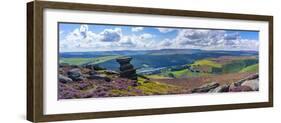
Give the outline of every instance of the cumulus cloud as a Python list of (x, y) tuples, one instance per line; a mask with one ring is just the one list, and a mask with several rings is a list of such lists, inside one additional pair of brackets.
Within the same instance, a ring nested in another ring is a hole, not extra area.
[(154, 36), (148, 33), (143, 33), (145, 34), (142, 34), (138, 37), (142, 40), (144, 40), (149, 39), (153, 37)]
[(88, 25), (82, 25), (80, 26), (80, 30), (79, 30), (81, 35), (85, 38), (86, 38), (88, 30)]
[(178, 43), (180, 45), (192, 45), (200, 47), (202, 47), (216, 45), (219, 43), (223, 42), (224, 35), (224, 31), (216, 30), (207, 30), (189, 29), (184, 29), (180, 31), (178, 35), (175, 39), (176, 43)]
[(259, 46), (259, 42), (255, 40), (242, 39), (238, 32), (231, 33), (223, 30), (192, 29), (177, 29), (177, 36), (167, 38), (167, 37), (160, 38), (155, 35), (151, 33), (144, 33), (140, 34), (130, 33), (131, 34), (125, 33), (123, 34), (121, 28), (115, 28), (105, 29), (98, 33), (96, 32), (92, 32), (87, 25), (82, 25), (69, 33), (59, 34), (64, 37), (60, 37), (60, 51), (94, 51), (117, 50), (146, 50), (172, 48), (180, 49), (187, 48), (211, 50), (258, 50)]
[(122, 40), (119, 43), (119, 45), (120, 47), (132, 49), (132, 48), (137, 49), (152, 48), (155, 46), (150, 43), (154, 42), (152, 38), (153, 38), (153, 35), (152, 35), (148, 33), (143, 33), (145, 34), (135, 35), (131, 35), (123, 36)]
[(138, 49), (143, 49), (144, 47), (151, 48), (151, 43), (153, 36), (152, 34), (147, 33), (127, 35), (123, 35), (122, 33), (122, 29), (120, 28), (109, 29), (105, 29), (99, 33), (95, 33), (90, 30), (89, 29), (87, 25), (81, 25), (80, 28), (75, 29), (71, 32), (67, 34), (66, 35), (65, 37), (61, 38), (60, 43), (60, 47), (61, 51), (94, 51), (113, 50), (117, 50)]
[(170, 39), (165, 39), (159, 43), (158, 46), (162, 48), (176, 48), (174, 46), (176, 45), (173, 45), (173, 43), (174, 41)]
[(234, 32), (236, 33), (226, 34), (224, 35), (224, 39), (227, 40), (239, 40), (237, 39), (241, 38), (238, 32)]
[(112, 45), (114, 45), (114, 43), (110, 43), (108, 42), (120, 40), (120, 36), (116, 36), (118, 35), (116, 34), (121, 35), (121, 30), (117, 28), (116, 29), (112, 29), (104, 30), (103, 32), (99, 33), (95, 33), (89, 30), (88, 26), (86, 25), (81, 25), (80, 28), (77, 28), (73, 30), (73, 31), (69, 33), (64, 37), (60, 40), (60, 48), (62, 51), (66, 51), (85, 50), (99, 50), (104, 47), (109, 47)]
[(102, 38), (101, 37), (101, 41), (108, 42), (117, 42), (121, 40), (122, 34), (121, 29), (119, 28), (115, 28), (114, 30), (112, 29), (106, 29), (102, 32), (100, 34)]
[(133, 32), (138, 32), (143, 30), (143, 27), (134, 27), (130, 30)]
[(60, 35), (64, 33), (64, 31), (59, 31), (59, 33)]
[(258, 41), (254, 40), (241, 39), (241, 37), (239, 33), (227, 33), (226, 31), (220, 30), (214, 30), (194, 29), (184, 29), (179, 31), (178, 35), (173, 40), (169, 41), (174, 43), (171, 43), (171, 47), (179, 47), (192, 48), (220, 50), (258, 50), (259, 45)]
[(168, 28), (157, 28), (158, 31), (162, 33), (166, 33), (171, 32), (176, 30), (178, 29)]

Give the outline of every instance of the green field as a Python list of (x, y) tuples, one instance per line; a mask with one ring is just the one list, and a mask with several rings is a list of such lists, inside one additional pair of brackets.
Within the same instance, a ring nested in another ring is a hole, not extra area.
[(240, 72), (258, 72), (259, 69), (258, 64), (253, 64), (255, 65), (252, 65), (242, 69)]
[(191, 71), (187, 69), (182, 69), (184, 70), (171, 71), (167, 70), (169, 71), (164, 71), (159, 74), (147, 75), (145, 76), (152, 79), (162, 79), (175, 78), (190, 77), (195, 77), (202, 76), (211, 75), (211, 73), (194, 72), (191, 72)]
[(204, 60), (199, 60), (194, 62), (191, 66), (206, 66), (220, 68), (222, 67), (222, 65), (212, 61), (213, 60), (206, 59), (202, 59)]
[(60, 58), (60, 63), (66, 63), (72, 65), (81, 65), (87, 63), (97, 64), (112, 60), (118, 58), (122, 56), (118, 56), (116, 55), (114, 56), (107, 56), (92, 58)]
[(257, 72), (258, 70), (258, 59), (254, 59), (250, 57), (248, 58), (242, 57), (244, 58), (234, 57), (228, 57), (228, 59), (218, 58), (210, 58), (198, 60), (193, 63), (194, 64), (189, 64), (190, 68), (184, 68), (180, 70), (176, 70), (168, 69), (162, 71), (159, 74), (147, 75), (148, 78), (157, 79), (175, 78), (194, 77), (205, 76), (217, 74), (233, 73), (238, 72)]
[(185, 76), (190, 77), (194, 77), (201, 76), (212, 75), (209, 73), (195, 72), (191, 72), (190, 70), (186, 69), (182, 70), (170, 72), (175, 76), (175, 78), (187, 77)]
[[(258, 60), (250, 59), (246, 60), (238, 60), (234, 61), (231, 63), (223, 65), (223, 67), (222, 72), (225, 73), (229, 73), (238, 72), (243, 71), (241, 70), (245, 71), (248, 69), (248, 70), (253, 69), (250, 66), (254, 65), (258, 63)], [(249, 67), (250, 67), (250, 68), (246, 68)], [(246, 70), (242, 70), (245, 69), (246, 69)]]
[(164, 76), (159, 74), (154, 74), (152, 75), (146, 75), (146, 77), (153, 79), (168, 79), (169, 77), (168, 76)]
[[(192, 64), (190, 65), (192, 70), (206, 73), (228, 73), (239, 72), (243, 69), (246, 69), (242, 71), (250, 71), (251, 69), (255, 69), (255, 66), (248, 68), (247, 67), (251, 66), (258, 63), (258, 59), (257, 58), (249, 57), (229, 57), (223, 58), (223, 57), (221, 58), (210, 58), (196, 61)], [(255, 71), (257, 70), (253, 70), (251, 71)]]

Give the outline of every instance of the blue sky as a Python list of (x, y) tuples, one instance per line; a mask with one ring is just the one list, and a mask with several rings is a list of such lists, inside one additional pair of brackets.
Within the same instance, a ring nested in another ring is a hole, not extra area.
[(182, 28), (153, 27), (143, 26), (136, 26), (114, 25), (83, 24), (63, 23), (59, 23), (59, 37), (60, 51), (63, 52), (95, 51), (123, 50), (143, 50), (168, 49), (188, 49), (219, 50), (258, 50), (259, 44), (259, 32), (255, 31), (223, 30), (202, 29)]

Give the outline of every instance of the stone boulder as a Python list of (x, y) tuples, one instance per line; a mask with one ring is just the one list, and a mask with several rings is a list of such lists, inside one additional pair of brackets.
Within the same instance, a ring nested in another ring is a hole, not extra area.
[(107, 81), (105, 82), (109, 82), (112, 80), (110, 78), (105, 75), (97, 74), (93, 74), (95, 75), (91, 75), (87, 78), (90, 79), (103, 80)]
[(130, 61), (133, 59), (130, 57), (120, 57), (122, 58), (117, 58), (116, 60), (119, 64), (124, 65), (128, 64), (129, 63), (130, 65)]
[(259, 80), (258, 79), (254, 79), (252, 80), (248, 80), (242, 83), (241, 86), (247, 86), (251, 88), (252, 90), (257, 91), (259, 90)]
[(138, 76), (136, 74), (136, 70), (134, 69), (127, 69), (129, 70), (125, 70), (120, 72), (120, 76), (125, 78), (129, 78), (129, 79), (135, 76)]
[(120, 65), (120, 69), (119, 67), (120, 73), (120, 77), (125, 78), (127, 78), (133, 80), (137, 80), (137, 77), (136, 70), (132, 64), (130, 64), (130, 61), (133, 59), (130, 57), (120, 57), (122, 58), (117, 58), (116, 60)]
[(83, 66), (83, 67), (93, 70), (104, 70), (106, 69), (99, 66), (100, 65), (92, 64), (86, 64), (81, 66)]
[(87, 68), (93, 70), (94, 69), (94, 65), (92, 64), (86, 64), (81, 66), (85, 67), (83, 68)]
[(247, 80), (258, 79), (259, 78), (259, 74), (257, 73), (252, 75), (251, 75), (247, 77)]
[(211, 93), (215, 93), (224, 92), (228, 92), (229, 90), (229, 86), (231, 86), (226, 84), (224, 85), (218, 86), (218, 87), (209, 91)]
[(127, 70), (135, 67), (133, 65), (129, 63), (130, 64), (125, 64), (121, 65), (120, 63), (120, 69), (119, 67), (120, 71), (122, 71)]
[(74, 81), (72, 79), (60, 74), (59, 73), (59, 78), (58, 76), (59, 82), (65, 83), (69, 83)]
[(230, 86), (229, 91), (230, 92), (242, 92), (253, 91), (251, 87), (247, 86)]
[(71, 68), (80, 68), (80, 66), (78, 65), (70, 65)]
[(219, 83), (215, 82), (210, 82), (212, 83), (208, 83), (201, 86), (192, 90), (191, 92), (194, 93), (204, 93), (208, 92), (213, 89), (217, 88), (219, 85)]
[(258, 91), (259, 89), (259, 74), (257, 73), (255, 74), (253, 74), (247, 77), (246, 78), (233, 83), (233, 84), (230, 85), (229, 91), (232, 92), (236, 92), (251, 91)]
[(80, 81), (84, 80), (84, 79), (81, 72), (79, 68), (74, 68), (70, 70), (67, 72), (69, 78), (70, 78), (74, 81)]
[(238, 81), (234, 83), (236, 86), (239, 86), (243, 83), (248, 80), (257, 79), (259, 78), (259, 74), (257, 73), (249, 76), (244, 79)]
[(87, 73), (90, 75), (96, 75), (98, 73), (94, 70), (92, 70)]

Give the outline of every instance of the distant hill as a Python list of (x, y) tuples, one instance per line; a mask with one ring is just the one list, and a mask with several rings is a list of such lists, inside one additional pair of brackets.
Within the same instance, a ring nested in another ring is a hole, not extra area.
[(68, 52), (60, 53), (60, 57), (59, 59), (60, 63), (76, 64), (76, 65), (88, 63), (97, 64), (105, 68), (114, 70), (118, 70), (119, 64), (114, 59), (123, 56), (127, 56), (132, 57), (132, 64), (140, 71), (144, 71), (162, 68), (165, 67), (178, 66), (183, 65), (190, 64), (197, 60), (208, 58), (217, 58), (223, 56), (258, 56), (258, 52), (254, 51), (218, 51), (210, 50), (190, 49), (163, 49), (159, 50), (135, 50), (113, 51), (107, 51), (85, 52)]
[(113, 51), (100, 51), (82, 52), (66, 52), (58, 53), (61, 55), (59, 56), (64, 58), (77, 57), (85, 57), (83, 58), (99, 56), (116, 55), (128, 56), (137, 55), (145, 55), (149, 54), (154, 55), (173, 54), (191, 54), (201, 52), (203, 51), (199, 49), (161, 49), (159, 50), (131, 50)]
[(162, 49), (158, 50), (131, 50), (113, 51), (100, 51), (82, 52), (63, 52), (59, 53), (60, 57), (67, 58), (76, 57), (89, 58), (101, 56), (106, 56), (111, 55), (109, 56), (116, 55), (128, 56), (141, 55), (159, 55), (178, 54), (186, 54), (205, 53), (214, 53), (223, 54), (240, 55), (238, 54), (245, 55), (258, 55), (258, 52), (256, 51), (231, 51), (213, 50), (209, 50), (191, 49)]

